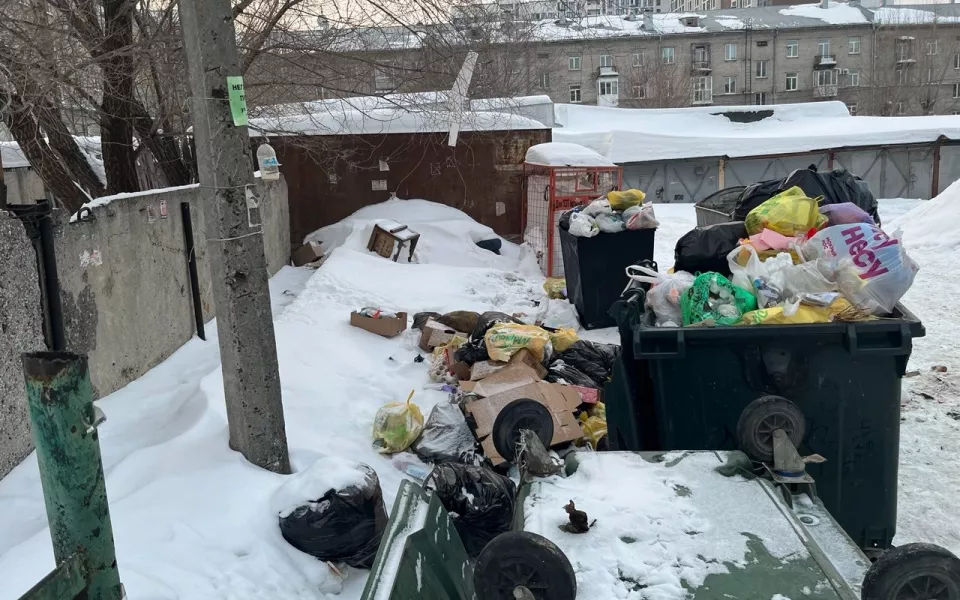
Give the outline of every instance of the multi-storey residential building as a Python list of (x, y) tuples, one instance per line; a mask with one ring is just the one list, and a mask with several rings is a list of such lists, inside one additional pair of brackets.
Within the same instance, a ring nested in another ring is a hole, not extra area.
[[(863, 8), (852, 4), (835, 3), (828, 5), (771, 6), (706, 12), (628, 14), (624, 16), (590, 17), (504, 24), (433, 26), (414, 36), (401, 31), (384, 44), (375, 44), (369, 31), (364, 33), (363, 51), (355, 53), (356, 67), (336, 69), (340, 95), (436, 90), (450, 86), (467, 47), (481, 53), (471, 89), (473, 98), (544, 94), (557, 102), (633, 107), (677, 107), (695, 105), (759, 105), (842, 99), (855, 114), (885, 115), (960, 114), (960, 5)], [(305, 78), (287, 76), (307, 90), (314, 89)], [(396, 69), (388, 79), (382, 72), (384, 64)], [(285, 58), (286, 64), (297, 64), (297, 59)], [(314, 60), (307, 54), (300, 61)]]

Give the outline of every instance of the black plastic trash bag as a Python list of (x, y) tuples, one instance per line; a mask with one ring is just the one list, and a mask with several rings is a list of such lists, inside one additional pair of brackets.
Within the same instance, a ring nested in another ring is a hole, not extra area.
[(686, 271), (693, 274), (711, 272), (717, 272), (725, 276), (730, 276), (730, 271), (727, 259), (727, 255), (738, 246), (739, 240), (748, 236), (743, 221), (735, 221), (695, 228), (679, 239), (675, 248), (675, 271)]
[(777, 179), (758, 182), (748, 186), (742, 191), (736, 202), (733, 217), (733, 221), (744, 221), (748, 213), (755, 208), (781, 191), (782, 179)]
[(562, 360), (555, 360), (549, 367), (546, 381), (553, 383), (562, 383), (593, 388), (597, 388), (596, 382), (578, 369), (567, 364)]
[(278, 521), (283, 538), (296, 548), (321, 560), (335, 562), (344, 562), (353, 567), (369, 569), (373, 564), (388, 519), (378, 478), (374, 470), (366, 465), (358, 464), (356, 468), (364, 474), (362, 483), (345, 487), (339, 490), (331, 489), (315, 500), (308, 500), (287, 513), (281, 513)]
[(491, 239), (483, 240), (475, 242), (476, 245), (481, 248), (489, 251), (495, 254), (500, 255), (500, 251), (502, 247), (502, 240), (499, 238), (493, 238)]
[(467, 334), (475, 329), (480, 316), (478, 313), (471, 311), (453, 311), (433, 318), (438, 322), (459, 332)]
[(423, 327), (429, 319), (436, 319), (442, 316), (440, 313), (432, 312), (422, 312), (414, 314), (413, 319), (413, 329), (417, 329), (422, 331)]
[(476, 557), (487, 543), (500, 534), (510, 530), (514, 516), (516, 492), (515, 484), (510, 479), (483, 467), (450, 463), (436, 466), (425, 482), (425, 488), (434, 492), (448, 512), (455, 513), (453, 520), (459, 535), (469, 556)]
[(471, 340), (482, 340), (487, 331), (494, 325), (500, 323), (512, 323), (523, 324), (520, 320), (505, 313), (494, 311), (489, 311), (481, 314), (471, 334)]
[(853, 203), (870, 215), (879, 227), (880, 219), (878, 212), (878, 202), (865, 182), (861, 179), (844, 170), (824, 171), (817, 171), (815, 164), (810, 167), (793, 171), (783, 182), (780, 187), (785, 190), (795, 186), (800, 187), (808, 197), (815, 198), (822, 195), (821, 206), (849, 202)]
[(473, 464), (476, 456), (476, 439), (468, 425), (461, 409), (455, 404), (441, 402), (432, 409), (423, 428), (421, 435), (411, 449), (423, 460), (436, 463), (457, 462), (468, 464)]
[(620, 348), (615, 345), (596, 343), (585, 340), (579, 340), (563, 352), (559, 353), (556, 358), (564, 363), (586, 375), (593, 383), (592, 387), (602, 389), (605, 383), (609, 379), (615, 362), (619, 354)]
[(470, 366), (477, 362), (484, 361), (489, 359), (489, 355), (483, 337), (476, 339), (472, 339), (462, 345), (455, 351), (454, 358), (455, 362), (463, 362)]

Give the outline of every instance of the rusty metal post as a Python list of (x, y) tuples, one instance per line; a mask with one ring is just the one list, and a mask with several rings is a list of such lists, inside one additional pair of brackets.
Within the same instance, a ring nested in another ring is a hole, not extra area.
[(81, 551), (87, 578), (87, 600), (120, 600), (123, 596), (116, 559), (97, 430), (98, 421), (92, 401), (92, 391), (86, 357), (63, 352), (23, 354), (22, 361), (26, 384), (28, 405), (34, 437), (42, 486), (56, 563), (60, 565)]

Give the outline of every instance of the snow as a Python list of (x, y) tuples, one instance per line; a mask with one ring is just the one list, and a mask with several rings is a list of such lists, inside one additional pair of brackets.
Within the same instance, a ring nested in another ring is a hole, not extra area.
[(737, 17), (725, 15), (722, 15), (715, 17), (715, 21), (724, 28), (733, 29), (744, 29), (746, 26), (744, 22)]
[(913, 25), (939, 23), (953, 23), (960, 22), (960, 17), (949, 15), (942, 15), (932, 11), (914, 8), (900, 7), (880, 7), (872, 10), (874, 17), (874, 22), (886, 25)]
[(402, 108), (379, 108), (368, 110), (331, 110), (304, 114), (267, 116), (251, 119), (249, 125), (250, 134), (270, 137), (289, 135), (344, 135), (446, 132), (460, 119), (460, 131), (529, 130), (546, 129), (542, 123), (524, 116), (495, 112), (465, 112), (460, 114), (442, 110), (426, 110)]
[[(93, 209), (107, 206), (114, 201), (166, 193), (171, 193), (184, 190), (198, 188), (200, 184), (189, 184), (189, 185), (147, 190), (136, 192), (121, 193), (109, 196), (102, 196), (83, 204), (80, 209)], [(78, 220), (79, 211), (71, 216), (70, 221), (72, 223)]]
[(818, 4), (807, 4), (788, 7), (779, 10), (780, 14), (788, 16), (796, 16), (817, 19), (832, 25), (838, 25), (864, 23), (870, 22), (865, 14), (855, 6), (838, 2), (830, 2), (828, 8), (823, 8)]
[[(404, 475), (371, 447), (370, 430), (374, 414), (383, 404), (404, 399), (411, 389), (424, 415), (447, 394), (429, 387), (425, 367), (413, 361), (420, 354), (414, 330), (388, 340), (349, 325), (349, 312), (363, 306), (384, 306), (403, 311), (495, 310), (532, 315), (548, 309), (540, 275), (524, 248), (505, 242), (502, 257), (480, 249), (473, 242), (493, 233), (456, 209), (422, 200), (390, 199), (309, 236), (324, 240), (328, 259), (319, 270), (283, 268), (270, 283), (288, 439), (294, 471), (317, 484), (307, 495), (328, 484), (347, 481), (349, 460), (368, 464), (378, 473), (387, 507), (391, 508)], [(350, 569), (344, 582), (322, 563), (292, 548), (279, 533), (276, 508), (297, 479), (256, 469), (229, 448), (216, 323), (208, 324), (208, 341), (194, 339), (141, 378), (97, 403), (109, 417), (99, 432), (121, 575), (130, 600), (182, 600), (286, 598), (357, 600), (367, 573)], [(953, 300), (960, 297), (960, 272), (953, 257), (957, 243), (947, 223), (960, 221), (959, 212), (947, 198), (957, 193), (955, 187), (933, 201), (880, 201), (886, 229), (903, 223), (906, 248), (922, 268), (904, 303), (924, 321), (928, 337), (915, 341), (910, 367), (923, 373), (905, 382), (901, 445), (898, 544), (928, 540), (960, 553), (960, 466), (960, 423), (947, 413), (960, 414), (960, 345), (960, 318)], [(0, 482), (0, 600), (15, 600), (55, 566), (34, 453)], [(392, 262), (365, 251), (372, 223), (389, 218), (421, 233), (416, 263)], [(658, 204), (655, 256), (663, 270), (673, 264), (673, 245), (696, 223), (693, 205)], [(627, 479), (603, 472), (595, 476), (613, 487), (633, 486), (643, 515), (665, 505), (660, 490), (640, 488)], [(706, 567), (681, 560), (664, 568), (661, 584), (669, 590), (680, 575), (698, 578)], [(592, 514), (605, 527), (621, 518), (645, 534), (640, 511)], [(714, 555), (734, 557), (743, 550), (741, 541), (711, 545)], [(627, 551), (612, 556), (640, 572), (651, 567)], [(718, 516), (699, 508), (689, 522), (711, 522)], [(614, 329), (580, 333), (618, 342)], [(930, 365), (945, 364), (950, 372), (930, 376)], [(777, 553), (789, 550), (775, 539), (769, 544)], [(343, 465), (334, 473), (315, 465)], [(723, 511), (728, 499), (719, 497), (716, 510)], [(670, 556), (643, 554), (664, 561)], [(934, 401), (917, 395), (929, 391)]]
[[(632, 109), (575, 105), (556, 105), (557, 120), (563, 126), (553, 130), (553, 141), (583, 144), (618, 164), (698, 157), (743, 157), (798, 153), (840, 148), (892, 144), (929, 143), (943, 136), (949, 139), (960, 139), (960, 116), (881, 117), (851, 116), (839, 102), (809, 103), (804, 107), (793, 105), (753, 107), (706, 107), (675, 109)], [(772, 110), (771, 116), (752, 123), (736, 123), (724, 116), (724, 112), (753, 112)]]
[(534, 164), (550, 166), (615, 166), (613, 162), (605, 158), (593, 150), (577, 144), (558, 142), (550, 142), (532, 146), (527, 150), (525, 162)]
[[(100, 137), (74, 136), (75, 141), (92, 169), (102, 183), (106, 184), (106, 179), (102, 156)], [(0, 150), (3, 169), (20, 168), (30, 167), (29, 162), (21, 150), (17, 142), (0, 142)]]
[(272, 496), (271, 511), (283, 518), (298, 507), (310, 502), (314, 502), (326, 495), (330, 490), (341, 491), (348, 487), (362, 484), (365, 480), (365, 473), (359, 469), (357, 462), (334, 456), (320, 457), (307, 469), (290, 477)]
[(29, 167), (29, 162), (24, 155), (16, 142), (0, 142), (0, 161), (3, 169), (12, 169)]

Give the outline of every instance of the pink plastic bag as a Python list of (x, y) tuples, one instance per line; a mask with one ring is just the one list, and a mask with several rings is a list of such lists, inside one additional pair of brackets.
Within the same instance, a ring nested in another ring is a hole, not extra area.
[(848, 202), (836, 204), (826, 205), (820, 207), (820, 213), (827, 217), (829, 226), (845, 224), (855, 224), (857, 223), (874, 224), (873, 218), (854, 203)]

